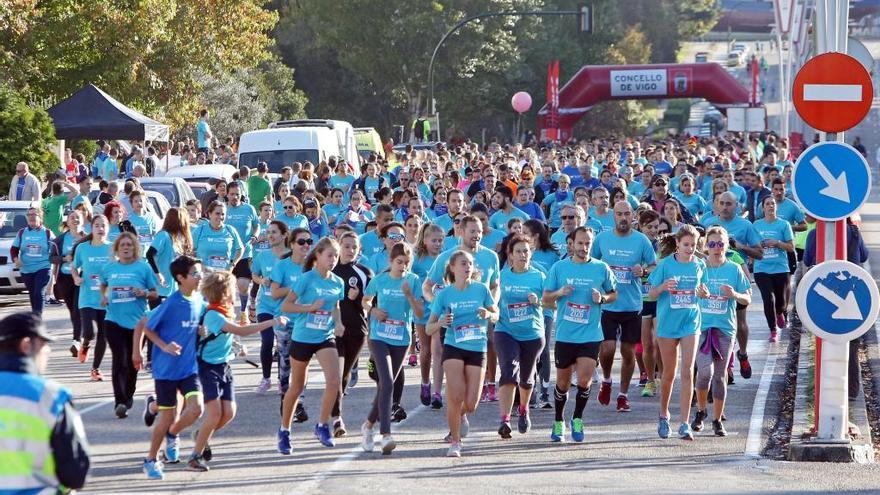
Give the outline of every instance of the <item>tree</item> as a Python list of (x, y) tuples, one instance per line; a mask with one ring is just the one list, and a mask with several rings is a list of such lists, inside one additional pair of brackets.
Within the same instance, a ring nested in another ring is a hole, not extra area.
[(51, 119), (44, 109), (29, 106), (22, 96), (4, 83), (0, 81), (0, 191), (8, 191), (10, 180), (15, 174), (15, 165), (22, 161), (28, 163), (31, 173), (42, 179), (48, 171), (56, 170), (60, 165), (57, 156), (49, 149), (56, 144), (55, 132)]
[(618, 0), (620, 12), (627, 14), (621, 18), (628, 25), (641, 25), (648, 39), (652, 44), (651, 63), (675, 63), (681, 41), (705, 34), (717, 21), (720, 14), (716, 0)]

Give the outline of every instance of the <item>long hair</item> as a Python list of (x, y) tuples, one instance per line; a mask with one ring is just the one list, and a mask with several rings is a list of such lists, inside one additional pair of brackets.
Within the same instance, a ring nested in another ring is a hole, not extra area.
[(523, 225), (528, 228), (530, 232), (537, 236), (538, 251), (548, 251), (559, 254), (551, 242), (549, 233), (546, 224), (536, 219), (530, 219), (525, 221)]
[(449, 285), (455, 284), (455, 277), (451, 267), (453, 266), (458, 259), (462, 257), (466, 257), (470, 258), (472, 262), (474, 261), (472, 256), (468, 253), (462, 250), (458, 250), (453, 253), (449, 259), (444, 269), (443, 280)]
[(408, 260), (406, 271), (411, 270), (413, 259), (413, 248), (404, 242), (399, 242), (394, 244), (388, 254), (389, 262), (389, 268), (385, 271), (390, 271), (391, 261), (400, 256), (405, 256)]
[(193, 241), (191, 236), (188, 212), (183, 208), (177, 207), (169, 210), (163, 222), (162, 230), (168, 233), (171, 238), (173, 246), (178, 254), (185, 254), (193, 252)]
[(679, 242), (685, 237), (690, 236), (694, 238), (695, 242), (700, 240), (700, 234), (695, 227), (685, 224), (674, 234), (667, 234), (659, 238), (660, 254), (660, 258), (663, 258), (675, 253)]
[(290, 239), (288, 235), (288, 227), (286, 223), (280, 220), (273, 220), (269, 222), (269, 225), (273, 225), (280, 230), (278, 231), (282, 234), (283, 240), (283, 244), (285, 247), (289, 247), (289, 243)]
[(441, 227), (433, 223), (427, 223), (422, 226), (416, 242), (415, 251), (416, 256), (421, 258), (429, 255), (426, 240), (431, 234), (439, 234), (445, 238), (445, 233)]
[(498, 254), (499, 256), (499, 266), (503, 266), (507, 264), (508, 259), (512, 252), (513, 247), (517, 244), (525, 242), (531, 252), (531, 245), (529, 237), (523, 234), (512, 233), (505, 237), (502, 243), (501, 250)]
[(306, 258), (304, 263), (303, 270), (304, 273), (312, 270), (316, 262), (317, 256), (321, 254), (328, 249), (336, 249), (337, 253), (339, 252), (339, 244), (335, 239), (328, 237), (323, 237), (309, 253)]

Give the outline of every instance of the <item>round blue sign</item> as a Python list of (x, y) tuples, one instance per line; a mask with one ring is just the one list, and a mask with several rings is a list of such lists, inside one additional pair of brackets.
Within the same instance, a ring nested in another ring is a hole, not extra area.
[(811, 146), (799, 156), (794, 169), (792, 180), (792, 191), (795, 199), (807, 213), (820, 220), (835, 221), (848, 217), (859, 209), (868, 198), (872, 180), (869, 166), (864, 157), (849, 144), (837, 142), (821, 142)]

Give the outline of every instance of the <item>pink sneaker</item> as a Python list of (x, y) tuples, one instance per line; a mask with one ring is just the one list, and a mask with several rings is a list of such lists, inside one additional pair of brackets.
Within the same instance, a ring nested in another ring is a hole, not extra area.
[(487, 398), (489, 402), (494, 402), (498, 401), (497, 395), (496, 386), (494, 383), (490, 383), (487, 387)]
[(777, 332), (775, 331), (771, 331), (770, 334), (769, 341), (770, 343), (774, 343), (777, 342)]
[(784, 313), (781, 313), (776, 315), (776, 325), (779, 329), (783, 329), (785, 328), (787, 324), (786, 317)]
[(488, 387), (485, 383), (482, 388), (481, 397), (479, 401), (483, 403), (488, 402)]

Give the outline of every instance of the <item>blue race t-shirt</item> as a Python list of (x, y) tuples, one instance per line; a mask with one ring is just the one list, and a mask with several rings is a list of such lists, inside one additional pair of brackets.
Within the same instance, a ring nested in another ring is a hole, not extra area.
[[(498, 282), (500, 274), (499, 263), (497, 254), (493, 251), (483, 246), (478, 246), (474, 256), (476, 268), (480, 269), (480, 281), (488, 286), (492, 286)], [(444, 285), (443, 275), (450, 258), (459, 248), (456, 248), (445, 251), (438, 256), (428, 274), (428, 278), (435, 284)]]
[(375, 229), (374, 229), (359, 236), (360, 240), (362, 254), (369, 259), (375, 254), (385, 250), (385, 246), (380, 239)]
[(481, 240), (480, 245), (494, 252), (497, 252), (502, 242), (506, 236), (506, 231), (492, 229), (488, 232), (484, 232)]
[(169, 233), (163, 230), (156, 234), (151, 246), (156, 250), (155, 261), (160, 273), (165, 280), (165, 286), (158, 285), (158, 294), (164, 297), (168, 297), (177, 290), (177, 282), (171, 274), (170, 265), (174, 260), (183, 253), (177, 252)]
[(292, 340), (296, 342), (311, 343), (321, 343), (333, 338), (335, 323), (333, 319), (333, 312), (345, 295), (345, 284), (341, 278), (330, 272), (327, 278), (321, 277), (317, 271), (313, 269), (303, 274), (290, 289), (297, 295), (297, 304), (308, 305), (322, 299), (323, 303), (321, 308), (312, 312), (297, 314), (293, 326)]
[(604, 261), (609, 265), (615, 277), (618, 295), (615, 301), (602, 307), (602, 311), (628, 312), (641, 311), (642, 307), (642, 299), (640, 278), (633, 276), (632, 270), (635, 265), (650, 265), (656, 262), (656, 255), (651, 243), (645, 235), (637, 231), (631, 231), (626, 237), (620, 237), (614, 230), (604, 232), (595, 237), (591, 250), (591, 256)]
[(442, 320), (448, 313), (452, 313), (453, 317), (452, 325), (445, 332), (444, 344), (461, 349), (476, 352), (487, 352), (487, 336), (488, 320), (478, 318), (478, 308), (488, 308), (495, 305), (491, 293), (485, 284), (477, 282), (471, 282), (463, 291), (453, 285), (447, 286), (438, 292), (431, 306), (431, 314)]
[[(285, 264), (291, 269), (293, 264), (287, 257), (287, 263), (283, 263), (271, 250), (257, 252), (253, 259), (251, 270), (253, 274), (272, 281), (271, 275), (278, 268)], [(258, 292), (256, 311), (257, 314), (266, 314), (274, 316), (279, 313), (281, 299), (273, 299), (271, 295), (271, 288), (260, 284)], [(280, 286), (283, 281), (278, 281)], [(286, 281), (292, 283), (291, 279)]]
[(55, 236), (48, 230), (43, 227), (33, 229), (26, 227), (19, 232), (15, 237), (12, 244), (13, 247), (19, 248), (19, 258), (22, 264), (20, 271), (23, 274), (30, 274), (50, 267), (50, 258), (52, 251), (52, 245), (51, 241)]
[(99, 310), (106, 310), (101, 305), (101, 273), (106, 265), (112, 260), (111, 245), (108, 241), (96, 247), (90, 242), (80, 244), (75, 251), (73, 265), (79, 271), (82, 281), (80, 287), (78, 305), (79, 309), (88, 308)]
[(105, 319), (127, 329), (133, 329), (144, 315), (147, 308), (147, 297), (136, 297), (133, 292), (134, 288), (148, 291), (156, 289), (158, 283), (154, 273), (146, 261), (140, 259), (128, 264), (123, 264), (117, 261), (112, 261), (104, 267), (101, 273), (101, 283), (107, 286), (107, 293), (108, 305)]
[[(206, 341), (202, 346), (198, 354), (200, 359), (205, 362), (211, 364), (222, 364), (227, 363), (233, 360), (235, 356), (233, 348), (234, 336), (231, 334), (223, 331), (224, 326), (229, 322), (223, 315), (215, 310), (211, 309), (206, 312), (203, 323), (208, 333), (208, 337), (205, 337)], [(213, 336), (210, 341), (206, 340)]]
[(145, 212), (143, 216), (132, 212), (128, 218), (137, 231), (137, 235), (141, 248), (141, 253), (145, 258), (146, 252), (152, 244), (154, 237), (159, 230), (158, 220), (152, 212)]
[(723, 296), (721, 290), (721, 285), (729, 285), (735, 292), (744, 293), (750, 289), (751, 285), (740, 266), (726, 259), (719, 267), (715, 268), (706, 265), (707, 285), (710, 294), (708, 298), (700, 299), (699, 304), (702, 315), (701, 330), (705, 330), (709, 328), (717, 328), (729, 337), (736, 334), (736, 301)]
[[(763, 258), (754, 262), (754, 273), (763, 273), (772, 274), (789, 272), (787, 253), (779, 247), (766, 247), (762, 246)], [(772, 239), (779, 241), (789, 242), (793, 240), (793, 234), (791, 226), (788, 222), (778, 217), (775, 221), (769, 223), (766, 219), (756, 220), (753, 224), (754, 228), (761, 240)]]
[(199, 323), (207, 305), (201, 296), (195, 293), (188, 297), (177, 291), (172, 294), (160, 305), (150, 312), (146, 327), (155, 333), (166, 343), (175, 342), (181, 347), (179, 355), (168, 354), (158, 347), (154, 346), (152, 357), (152, 373), (155, 380), (180, 380), (197, 373), (198, 367), (196, 357), (197, 339), (199, 328)]
[(527, 213), (518, 208), (514, 207), (509, 214), (501, 210), (495, 212), (489, 219), (489, 226), (494, 230), (503, 232), (506, 236), (508, 232), (508, 223), (511, 219), (516, 218), (522, 219), (523, 223), (531, 218)]
[(698, 284), (707, 282), (705, 263), (697, 257), (691, 263), (682, 263), (677, 260), (674, 254), (662, 259), (648, 278), (650, 284), (655, 287), (662, 285), (668, 278), (675, 278), (677, 285), (675, 289), (661, 293), (657, 301), (657, 333), (658, 337), (678, 339), (698, 333), (701, 327), (701, 318), (696, 291)]
[(571, 259), (560, 260), (550, 270), (545, 285), (545, 291), (556, 291), (567, 285), (573, 286), (574, 290), (569, 296), (564, 296), (557, 299), (556, 322), (556, 342), (579, 343), (599, 342), (604, 339), (600, 324), (601, 307), (593, 301), (591, 290), (595, 289), (604, 294), (616, 289), (614, 274), (605, 262), (592, 258), (583, 263), (576, 263)]
[(404, 274), (402, 278), (394, 279), (389, 272), (384, 272), (371, 279), (365, 290), (364, 295), (375, 297), (374, 305), (387, 313), (387, 318), (381, 322), (372, 315), (370, 321), (370, 339), (381, 341), (392, 346), (409, 346), (411, 339), (411, 327), (414, 315), (412, 307), (404, 295), (402, 288), (404, 284), (408, 284), (414, 298), (421, 299), (421, 283), (418, 276), (411, 272)]
[(534, 294), (540, 303), (543, 293), (546, 276), (539, 269), (531, 268), (522, 273), (514, 273), (509, 266), (502, 270), (500, 277), (501, 291), (499, 306), (500, 316), (495, 331), (506, 333), (519, 342), (542, 338), (544, 334), (544, 322), (542, 308), (540, 304), (536, 306), (531, 304), (528, 299), (529, 294)]
[(207, 222), (202, 224), (197, 230), (193, 240), (197, 257), (203, 261), (204, 267), (210, 270), (231, 270), (233, 261), (244, 249), (240, 238), (234, 227), (224, 223), (219, 230), (216, 230)]
[(237, 206), (227, 205), (227, 211), (226, 222), (235, 229), (243, 245), (243, 249), (242, 259), (250, 259), (253, 255), (253, 246), (249, 241), (251, 237), (256, 235), (258, 231), (260, 222), (255, 209), (249, 203), (243, 203)]

